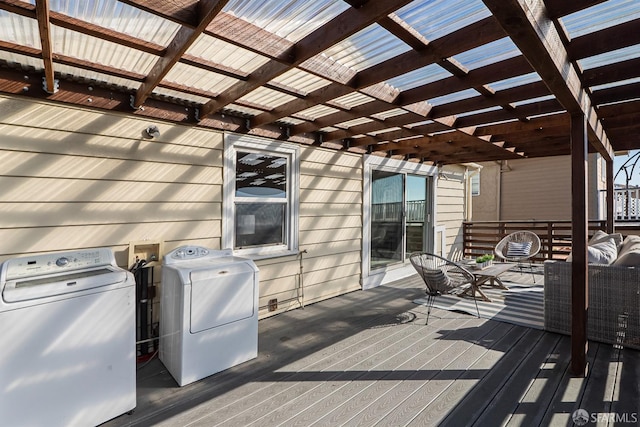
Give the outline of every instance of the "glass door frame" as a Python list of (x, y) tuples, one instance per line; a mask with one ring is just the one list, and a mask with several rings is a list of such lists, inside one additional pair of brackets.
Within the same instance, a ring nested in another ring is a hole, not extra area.
[[(373, 170), (378, 170), (405, 175), (404, 182), (407, 174), (432, 178), (427, 180), (427, 212), (429, 219), (425, 224), (425, 250), (433, 250), (434, 242), (436, 218), (436, 187), (437, 167), (433, 166), (371, 155), (365, 155), (363, 162), (363, 195), (362, 204), (363, 208), (362, 251), (362, 289), (368, 289), (413, 274), (413, 268), (404, 255), (402, 261), (372, 270), (371, 261), (371, 244), (372, 234), (371, 230), (372, 214), (371, 210)], [(405, 220), (403, 223), (403, 253), (406, 248), (406, 231)], [(403, 187), (403, 200), (406, 200), (406, 182)]]

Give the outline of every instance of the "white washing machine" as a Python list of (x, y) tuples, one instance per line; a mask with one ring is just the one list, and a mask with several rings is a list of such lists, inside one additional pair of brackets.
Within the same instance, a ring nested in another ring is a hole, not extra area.
[(135, 282), (132, 274), (116, 266), (114, 255), (109, 247), (15, 258), (5, 261), (0, 270), (0, 288), (2, 295), (0, 302), (0, 425), (8, 426), (95, 426), (134, 409), (136, 405), (135, 311)]
[(180, 387), (257, 357), (258, 337), (258, 305), (259, 289), (258, 268), (252, 260), (232, 256), (231, 250), (212, 250), (197, 246), (183, 246), (165, 255), (163, 261), (159, 356)]

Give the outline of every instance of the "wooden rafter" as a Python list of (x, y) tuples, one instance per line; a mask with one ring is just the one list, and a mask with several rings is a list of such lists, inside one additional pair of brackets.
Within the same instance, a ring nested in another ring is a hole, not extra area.
[(635, 45), (640, 43), (640, 32), (636, 30), (640, 24), (640, 18), (633, 20), (575, 38), (570, 41), (567, 49), (569, 56), (572, 60), (580, 59)]
[(50, 16), (49, 0), (36, 1), (36, 14), (41, 44), (42, 59), (44, 64), (45, 84), (45, 88), (46, 92), (51, 93), (56, 92), (53, 62), (53, 52), (50, 29)]
[(613, 151), (603, 127), (591, 102), (589, 95), (582, 86), (578, 72), (571, 62), (565, 47), (555, 26), (547, 14), (545, 4), (540, 0), (534, 0), (524, 3), (517, 0), (482, 0), (490, 10), (535, 69), (563, 107), (571, 113), (579, 113), (584, 114), (591, 129), (598, 137), (596, 149), (608, 160), (613, 159)]
[(587, 8), (604, 2), (605, 0), (574, 0), (570, 1), (564, 0), (547, 0), (546, 3), (548, 9), (549, 17), (555, 19)]
[(202, 107), (201, 113), (203, 117), (216, 111), (231, 103), (267, 82), (332, 46), (399, 8), (410, 2), (410, 0), (391, 0), (383, 2), (368, 2), (358, 9), (350, 8), (326, 24), (334, 30), (329, 32), (323, 27), (313, 32), (295, 44), (293, 60), (288, 66), (275, 61), (270, 61), (252, 74), (252, 78), (246, 82), (238, 82), (219, 97), (210, 101)]
[(165, 53), (154, 65), (144, 82), (139, 88), (136, 93), (133, 107), (137, 107), (141, 106), (154, 89), (162, 80), (170, 70), (180, 59), (189, 47), (193, 44), (224, 6), (228, 0), (201, 0), (198, 4), (198, 10), (199, 20), (198, 24), (194, 29), (184, 26), (180, 28), (167, 48)]

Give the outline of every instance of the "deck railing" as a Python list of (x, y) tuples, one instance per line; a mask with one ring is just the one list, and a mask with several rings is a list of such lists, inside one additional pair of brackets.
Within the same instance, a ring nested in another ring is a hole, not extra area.
[(628, 221), (640, 221), (640, 188), (631, 188), (627, 189), (614, 189), (614, 206), (616, 218), (617, 220)]
[[(541, 241), (541, 249), (534, 261), (541, 262), (547, 259), (564, 259), (571, 253), (571, 221), (552, 221), (531, 220), (527, 221), (475, 221), (463, 223), (463, 234), (464, 242), (463, 246), (464, 256), (469, 257), (474, 257), (484, 254), (493, 253), (495, 247), (502, 238), (515, 231), (524, 230), (532, 231), (538, 235)], [(606, 221), (602, 220), (589, 221), (589, 235), (600, 229), (605, 230)]]

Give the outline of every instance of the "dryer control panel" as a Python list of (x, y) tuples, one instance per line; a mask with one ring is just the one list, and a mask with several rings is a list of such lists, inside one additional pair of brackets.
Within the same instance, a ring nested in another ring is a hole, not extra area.
[(115, 265), (114, 253), (108, 248), (93, 249), (45, 254), (15, 258), (6, 261), (2, 271), (5, 276), (1, 279), (9, 281), (21, 278), (45, 275), (59, 273), (72, 270), (91, 268), (106, 265)]
[(192, 260), (200, 260), (208, 258), (214, 258), (229, 257), (233, 256), (232, 249), (214, 250), (199, 246), (182, 246), (168, 253), (164, 258), (164, 264), (172, 264)]

